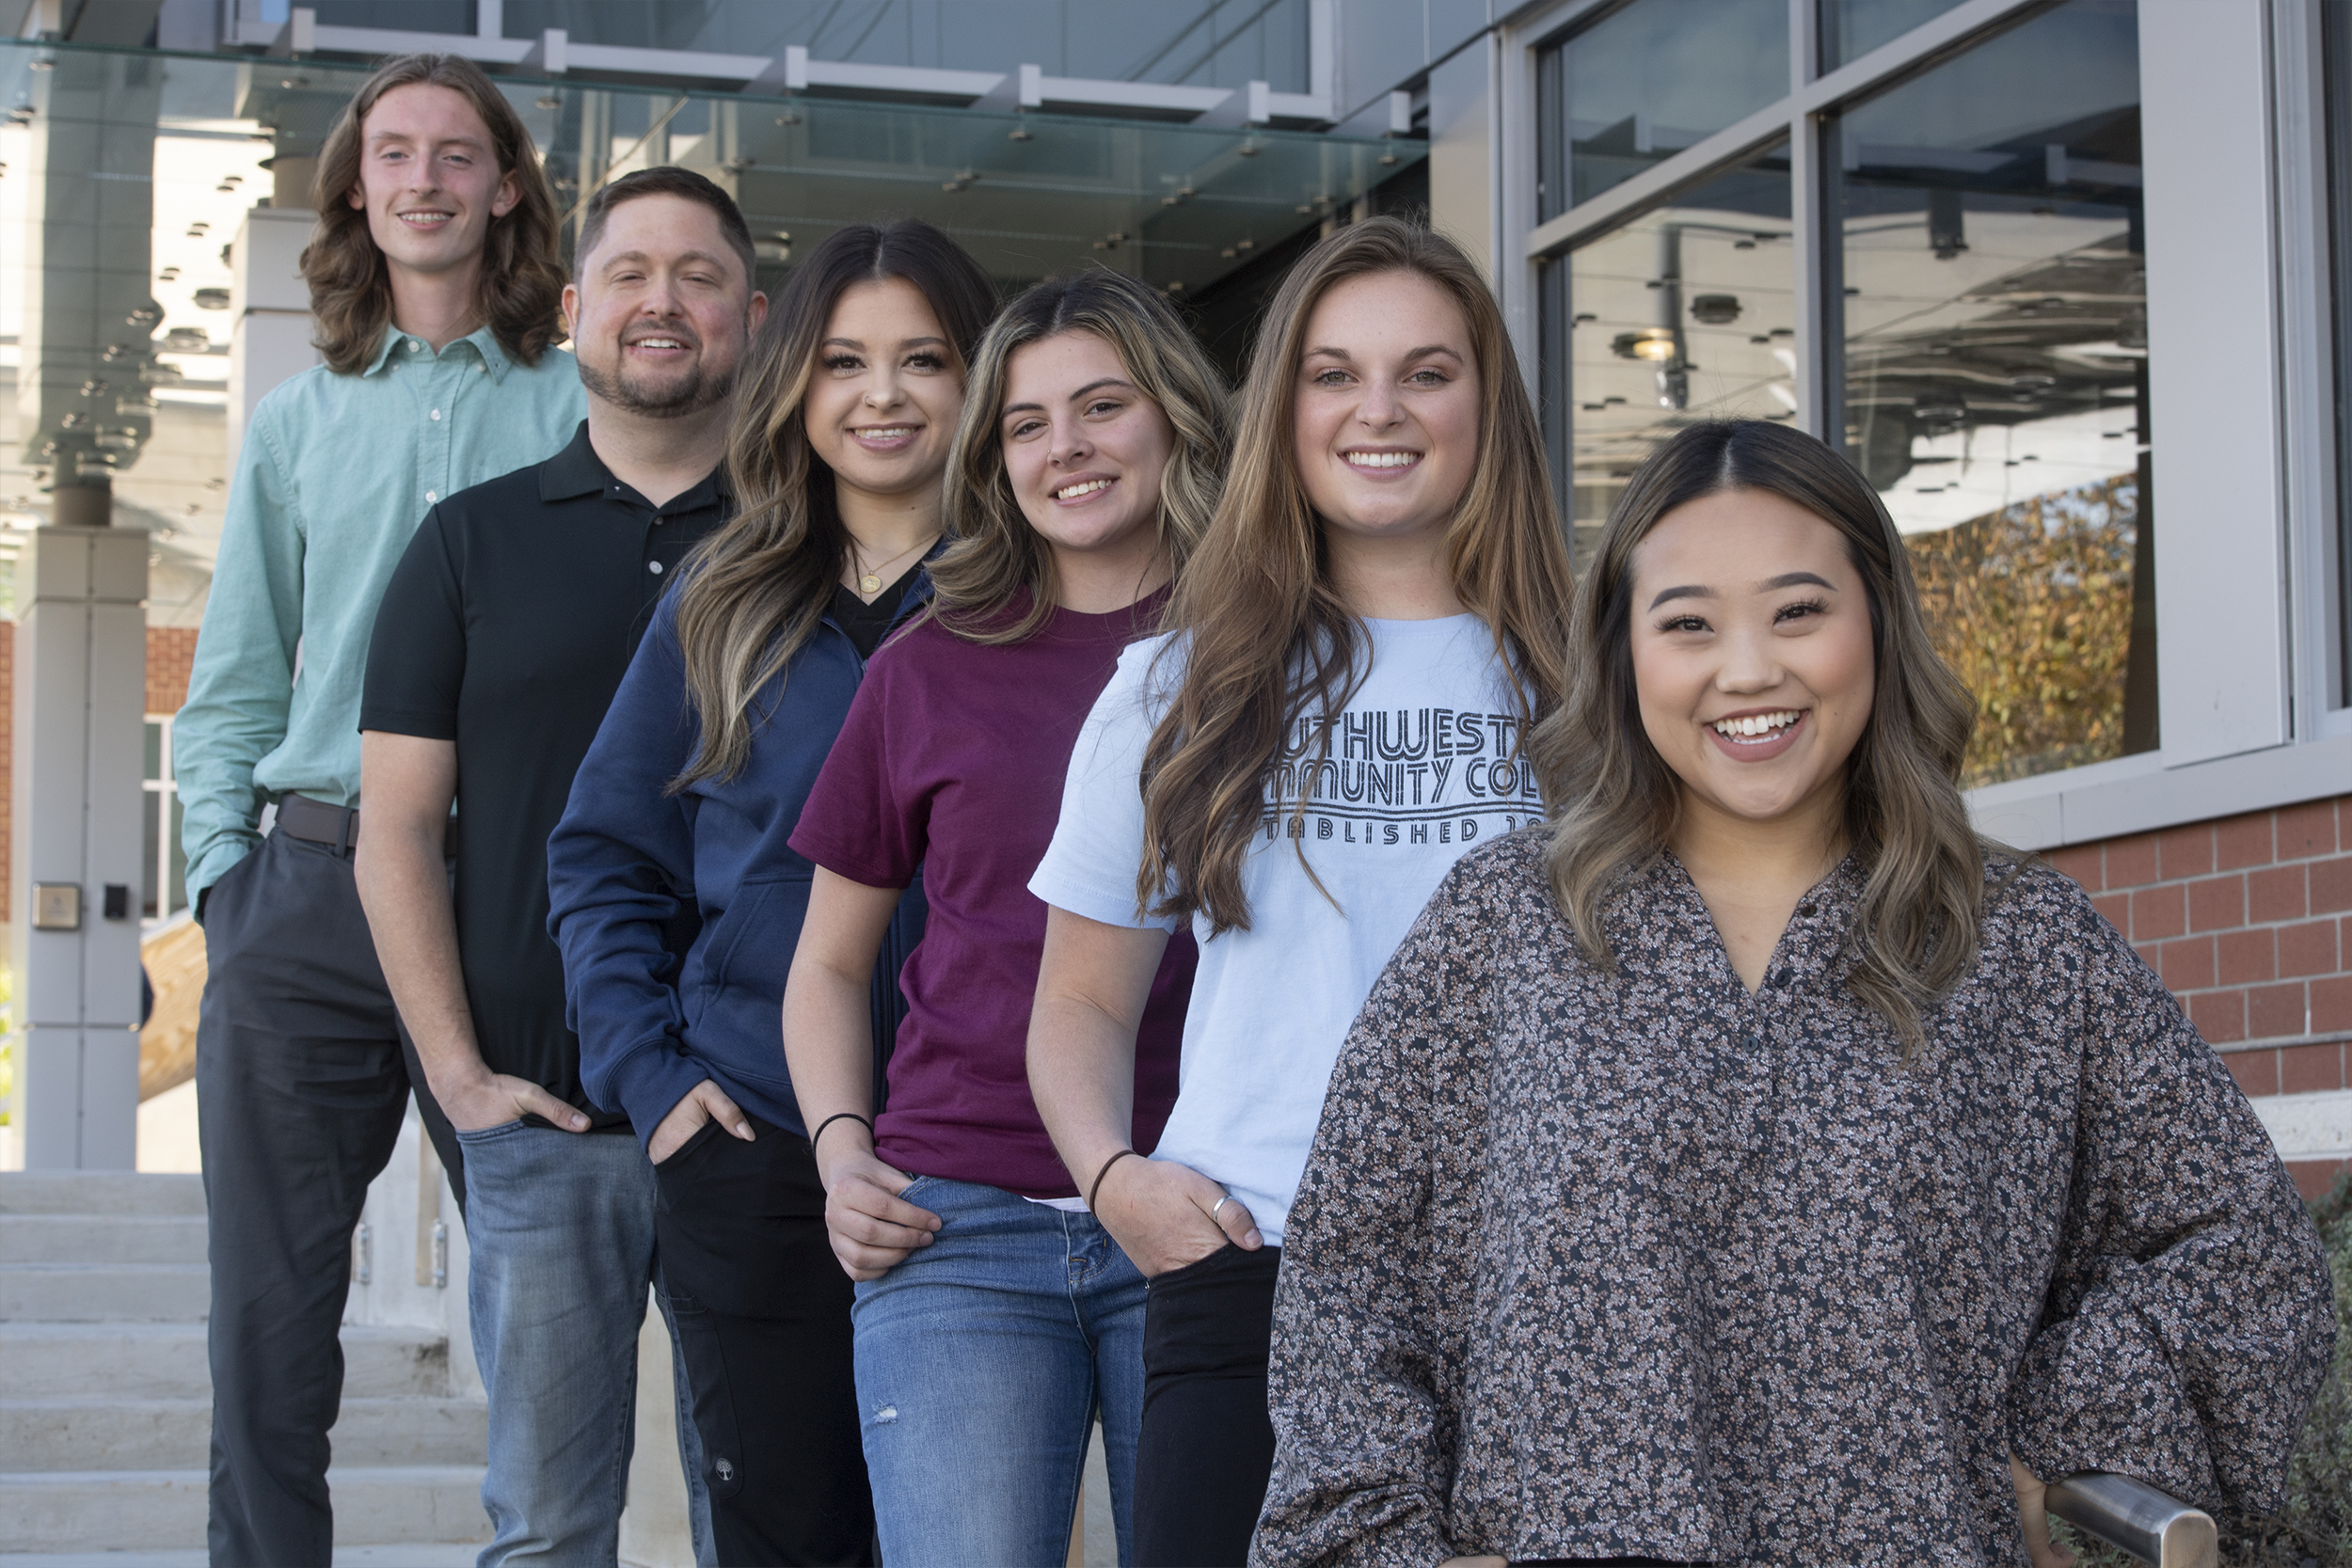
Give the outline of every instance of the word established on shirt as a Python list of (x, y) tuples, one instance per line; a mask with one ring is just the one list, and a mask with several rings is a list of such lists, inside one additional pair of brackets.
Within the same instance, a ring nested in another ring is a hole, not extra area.
[(1521, 752), (1522, 720), (1513, 715), (1435, 707), (1407, 710), (1344, 710), (1336, 719), (1311, 716), (1296, 720), (1295, 744), (1274, 769), (1263, 830), (1269, 844), (1287, 827), (1290, 836), (1371, 846), (1470, 843), (1484, 833), (1511, 832), (1541, 816), (1540, 791)]

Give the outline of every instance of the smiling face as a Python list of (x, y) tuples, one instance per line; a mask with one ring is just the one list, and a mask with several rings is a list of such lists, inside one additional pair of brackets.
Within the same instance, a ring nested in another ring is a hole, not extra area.
[(922, 293), (904, 279), (895, 277), (854, 284), (838, 296), (818, 346), (803, 404), (805, 426), (812, 451), (831, 467), (839, 484), (868, 495), (897, 497), (939, 484), (963, 399), (962, 378), (950, 342)]
[(1294, 400), (1293, 451), (1308, 500), (1332, 533), (1370, 543), (1442, 538), (1475, 467), (1481, 436), (1482, 388), (1470, 329), (1461, 310), (1440, 287), (1415, 273), (1383, 272), (1348, 279), (1328, 289), (1309, 315)]
[(515, 177), (500, 170), (493, 136), (474, 104), (456, 88), (413, 82), (386, 91), (366, 114), (360, 130), (360, 178), (345, 197), (350, 206), (365, 212), (372, 238), (392, 267), (419, 274), (433, 274), (479, 265), (491, 220), (511, 211), (519, 199)]
[(1012, 353), (1007, 364), (1005, 404), (998, 426), (1008, 478), (1023, 515), (1054, 549), (1058, 562), (1082, 554), (1104, 564), (1146, 564), (1157, 554), (1162, 476), (1174, 449), (1175, 434), (1164, 412), (1134, 384), (1113, 346), (1091, 331), (1068, 331), (1029, 343)]
[(702, 203), (673, 195), (648, 195), (612, 207), (595, 249), (578, 266), (579, 281), (564, 290), (563, 303), (582, 382), (591, 396), (628, 413), (672, 419), (707, 409), (729, 396), (750, 335), (765, 313), (765, 297), (752, 292), (741, 260), (727, 243), (715, 213)]
[(1781, 823), (1814, 815), (1827, 835), (1838, 831), (1847, 762), (1869, 721), (1875, 691), (1874, 635), (1866, 587), (1835, 527), (1783, 497), (1758, 490), (1728, 490), (1688, 502), (1664, 515), (1632, 554), (1630, 630), (1632, 663), (1644, 729), (1659, 754), (1681, 782), (1685, 813), (1711, 815), (1724, 825)]

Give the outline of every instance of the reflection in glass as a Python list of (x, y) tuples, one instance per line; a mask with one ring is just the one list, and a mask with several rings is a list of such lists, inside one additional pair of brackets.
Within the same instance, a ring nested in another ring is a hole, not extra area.
[(1554, 388), (1547, 401), (1566, 413), (1569, 481), (1565, 502), (1580, 569), (1626, 480), (1653, 449), (1695, 420), (1728, 417), (1790, 418), (1795, 408), (1793, 256), (1786, 144), (1701, 183), (1550, 264), (1552, 274), (1567, 267), (1566, 386)]
[(1788, 8), (1766, 0), (1636, 0), (1538, 57), (1539, 204), (1546, 220), (1624, 182), (1788, 94)]
[(1820, 0), (1821, 68), (1825, 72), (1851, 61), (1963, 3), (1963, 0)]
[(1977, 694), (1981, 713), (1967, 782), (1978, 784), (2102, 760), (2156, 745), (2153, 538), (2149, 528), (2147, 335), (2136, 20), (2132, 0), (2072, 0), (1849, 112), (1833, 127), (1833, 212), (1843, 227), (1844, 424), (1849, 449), (1909, 541), (1939, 647)]

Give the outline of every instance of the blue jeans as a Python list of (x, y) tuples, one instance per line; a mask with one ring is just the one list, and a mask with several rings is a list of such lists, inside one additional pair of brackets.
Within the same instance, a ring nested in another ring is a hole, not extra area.
[[(574, 1133), (516, 1121), (457, 1133), (466, 1160), (470, 1321), (476, 1357), (488, 1394), (488, 1465), (482, 1497), (495, 1533), (478, 1560), (483, 1568), (521, 1561), (548, 1567), (613, 1563), (633, 1446), (638, 1344), (654, 1272), (654, 1173), (636, 1138), (624, 1132)], [(708, 1563), (707, 1512), (692, 1423), (682, 1398), (678, 1427), (697, 1562)], [(674, 1352), (674, 1385), (683, 1397), (688, 1383)]]
[(1143, 1278), (1095, 1219), (1030, 1203), (996, 1188), (935, 1178), (918, 1178), (902, 1196), (943, 1219), (935, 1240), (878, 1280), (858, 1284), (853, 1317), (856, 1387), (882, 1559), (892, 1568), (1057, 1567), (1065, 1562), (1093, 1417), (1101, 1416), (1120, 1562), (1131, 1563), (1134, 1462), (1142, 1395)]

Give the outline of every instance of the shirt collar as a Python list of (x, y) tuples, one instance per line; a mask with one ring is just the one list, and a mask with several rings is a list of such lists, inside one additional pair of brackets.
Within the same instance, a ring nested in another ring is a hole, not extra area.
[[(485, 369), (494, 385), (501, 383), (513, 362), (498, 341), (493, 328), (486, 325), (446, 346), (440, 353), (445, 356), (458, 351), (462, 345), (469, 345)], [(409, 341), (409, 336), (394, 325), (388, 324), (378, 348), (361, 373), (366, 376), (375, 374), (386, 367), (396, 350)], [(423, 340), (413, 340), (421, 346)]]
[[(634, 498), (635, 492), (625, 489), (592, 447), (587, 420), (583, 420), (567, 446), (539, 466), (540, 499), (544, 504), (619, 490)], [(731, 499), (731, 487), (723, 462), (694, 487), (664, 503), (659, 510), (667, 515), (691, 512)]]

